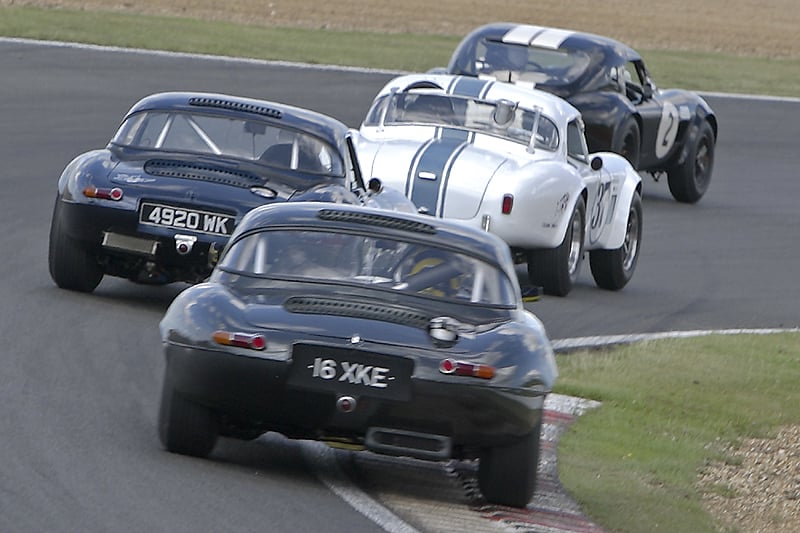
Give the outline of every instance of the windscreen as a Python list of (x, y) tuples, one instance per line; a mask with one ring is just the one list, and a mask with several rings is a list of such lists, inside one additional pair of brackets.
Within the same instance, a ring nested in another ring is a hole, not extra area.
[(409, 91), (392, 93), (375, 102), (364, 123), (365, 126), (392, 126), (419, 125), (454, 128), (495, 136), (529, 147), (535, 130), (535, 147), (553, 151), (557, 149), (559, 141), (558, 131), (554, 122), (537, 110), (521, 108), (514, 102), (504, 100), (496, 101), (487, 101), (442, 93)]
[(497, 73), (508, 72), (522, 74), (518, 76), (512, 76), (512, 80), (532, 81), (544, 85), (564, 85), (572, 83), (584, 73), (591, 63), (591, 58), (584, 52), (577, 50), (567, 50), (523, 45), (492, 40), (481, 40), (475, 45), (473, 66), (475, 74), (485, 74), (497, 77)]

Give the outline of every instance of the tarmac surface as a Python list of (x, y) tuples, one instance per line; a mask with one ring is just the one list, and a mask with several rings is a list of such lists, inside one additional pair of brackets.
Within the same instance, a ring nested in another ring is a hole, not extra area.
[[(476, 491), (473, 464), (425, 464), (364, 454), (327, 454), (314, 445), (270, 436), (253, 442), (223, 442), (207, 462), (164, 453), (155, 435), (155, 419), (164, 362), (156, 325), (181, 286), (145, 287), (109, 277), (91, 296), (58, 290), (47, 274), (47, 241), (56, 181), (63, 167), (78, 153), (105, 145), (124, 112), (143, 95), (164, 90), (205, 90), (265, 98), (317, 109), (356, 127), (375, 93), (394, 73), (299, 66), (0, 40), (0, 163), (4, 191), (0, 198), (0, 242), (5, 253), (0, 268), (4, 367), (0, 377), (0, 450), (7, 459), (0, 466), (0, 531), (318, 531), (341, 532), (398, 531), (599, 531), (565, 495), (557, 477), (555, 454), (558, 436), (577, 413), (571, 405), (547, 407), (539, 490), (526, 511), (485, 505)], [(800, 100), (707, 96), (719, 116), (720, 130), (714, 175), (708, 194), (697, 206), (673, 202), (664, 181), (644, 180), (644, 248), (633, 281), (615, 294), (595, 288), (587, 268), (567, 298), (546, 297), (531, 305), (555, 342), (680, 331), (740, 328), (796, 328), (800, 323), (800, 288), (795, 275), (800, 253), (795, 228), (800, 227), (797, 126), (800, 121)]]

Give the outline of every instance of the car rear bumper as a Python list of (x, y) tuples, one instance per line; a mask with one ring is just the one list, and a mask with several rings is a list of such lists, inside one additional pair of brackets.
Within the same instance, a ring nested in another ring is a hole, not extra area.
[(474, 457), (478, 449), (510, 442), (530, 432), (540, 421), (544, 398), (527, 390), (495, 387), (477, 378), (467, 378), (461, 383), (412, 378), (410, 397), (400, 400), (382, 398), (373, 391), (357, 394), (297, 387), (289, 384), (291, 362), (245, 357), (224, 352), (185, 347), (170, 343), (166, 345), (167, 371), (165, 379), (183, 397), (213, 409), (223, 420), (232, 421), (234, 425), (259, 432), (277, 431), (291, 437), (355, 443), (377, 452), (433, 459)]
[(170, 281), (195, 281), (208, 275), (216, 259), (216, 255), (225, 245), (227, 237), (141, 225), (138, 220), (138, 212), (130, 210), (58, 200), (56, 216), (60, 217), (60, 226), (64, 235), (98, 259), (105, 268), (107, 274), (123, 277), (135, 277), (147, 262), (156, 266), (151, 270), (171, 272)]

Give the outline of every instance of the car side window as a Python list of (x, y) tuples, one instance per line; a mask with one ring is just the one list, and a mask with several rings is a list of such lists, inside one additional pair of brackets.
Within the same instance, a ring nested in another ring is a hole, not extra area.
[(567, 128), (567, 148), (569, 157), (579, 160), (584, 163), (588, 161), (588, 152), (585, 141), (582, 124), (577, 120), (573, 120), (568, 123)]
[(385, 95), (376, 100), (367, 114), (363, 122), (363, 126), (374, 127), (380, 125), (383, 119), (383, 115), (390, 100), (390, 95)]
[(645, 80), (642, 79), (641, 70), (635, 61), (629, 61), (621, 68), (625, 87), (625, 94), (632, 103), (637, 104), (641, 103), (643, 101), (645, 92), (644, 89)]

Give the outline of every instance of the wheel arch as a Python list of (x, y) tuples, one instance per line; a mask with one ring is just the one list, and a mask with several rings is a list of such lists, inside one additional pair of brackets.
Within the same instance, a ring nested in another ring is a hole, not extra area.
[(110, 153), (106, 150), (94, 150), (77, 156), (71, 161), (67, 165), (62, 172), (58, 181), (58, 193), (64, 200), (71, 201), (82, 197), (83, 188), (93, 180), (98, 177), (104, 177), (108, 175), (110, 166), (112, 165)]
[(667, 167), (682, 165), (686, 160), (690, 151), (696, 140), (703, 123), (707, 121), (712, 130), (714, 137), (714, 143), (715, 145), (718, 137), (718, 121), (716, 116), (707, 105), (697, 104), (682, 139), (680, 149), (676, 154), (672, 161), (664, 166)]
[(627, 225), (629, 210), (632, 201), (635, 194), (642, 195), (642, 180), (626, 179), (621, 188), (610, 230), (607, 237), (600, 248), (605, 249), (616, 249), (623, 245), (627, 229)]
[[(566, 235), (569, 226), (571, 222), (572, 214), (575, 209), (578, 202), (582, 200), (585, 208), (586, 208), (588, 200), (588, 190), (582, 183), (580, 189), (576, 190), (576, 194), (570, 194), (570, 200), (563, 212), (564, 216), (560, 217), (557, 228), (558, 242), (556, 246), (562, 242)], [(588, 233), (586, 230), (586, 221), (587, 217), (584, 213), (584, 244)]]

